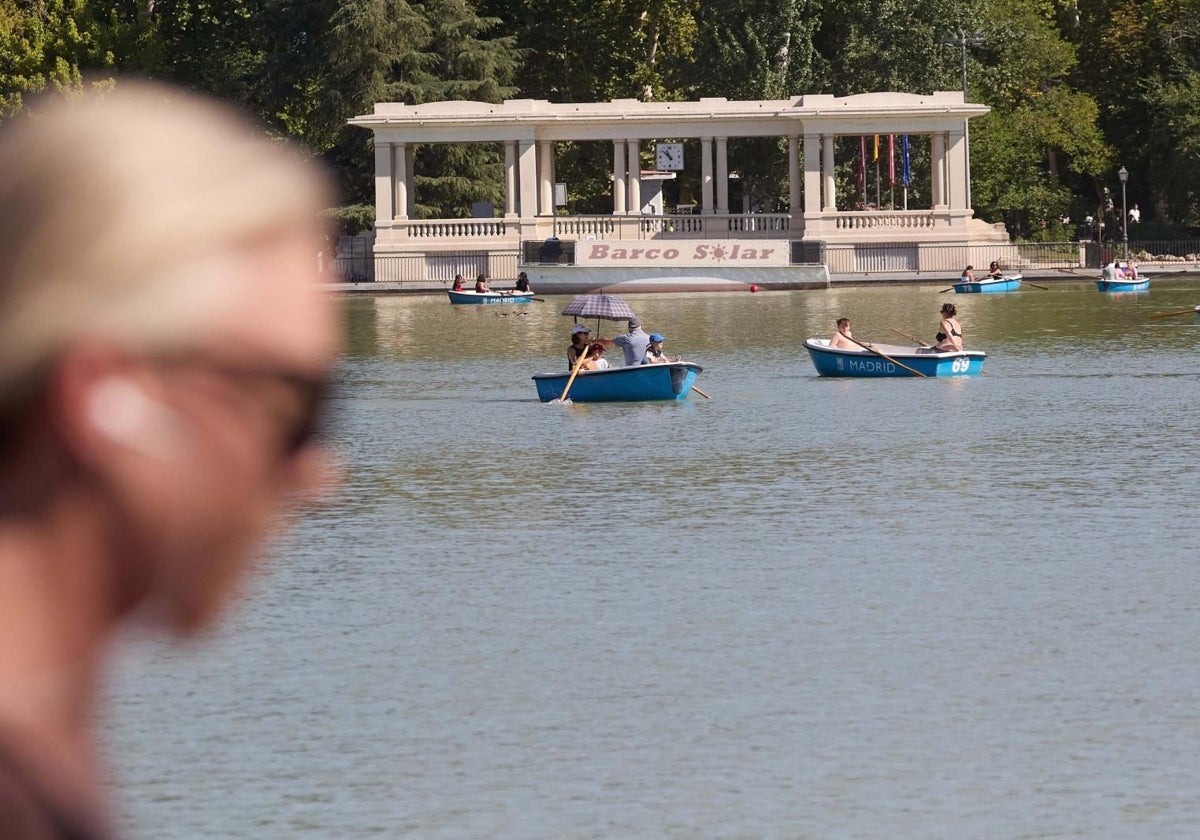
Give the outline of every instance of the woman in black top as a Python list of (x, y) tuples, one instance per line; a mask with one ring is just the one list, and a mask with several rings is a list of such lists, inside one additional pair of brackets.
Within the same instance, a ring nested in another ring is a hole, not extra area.
[(963, 351), (962, 330), (956, 316), (956, 306), (951, 303), (944, 303), (941, 308), (940, 313), (939, 331), (935, 335), (936, 343), (934, 350), (941, 352)]

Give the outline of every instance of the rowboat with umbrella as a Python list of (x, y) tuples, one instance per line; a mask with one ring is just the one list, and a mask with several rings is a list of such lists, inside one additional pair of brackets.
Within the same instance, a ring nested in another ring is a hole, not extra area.
[(958, 351), (936, 352), (927, 347), (898, 346), (878, 343), (862, 344), (857, 349), (831, 348), (827, 338), (810, 338), (804, 342), (819, 376), (838, 377), (953, 377), (975, 376), (981, 373), (986, 354), (982, 351)]
[[(583, 355), (570, 372), (541, 373), (532, 375), (540, 401), (605, 402), (681, 401), (688, 397), (702, 368), (698, 365), (682, 361), (665, 364), (625, 366), (599, 370), (581, 371)], [(636, 317), (634, 311), (620, 297), (604, 294), (589, 294), (576, 297), (563, 311), (562, 315), (573, 316), (574, 320), (597, 318), (597, 332), (600, 320), (627, 321)]]
[(522, 304), (531, 302), (534, 298), (533, 293), (521, 293), (506, 291), (477, 292), (473, 290), (464, 290), (458, 291), (446, 290), (451, 304)]

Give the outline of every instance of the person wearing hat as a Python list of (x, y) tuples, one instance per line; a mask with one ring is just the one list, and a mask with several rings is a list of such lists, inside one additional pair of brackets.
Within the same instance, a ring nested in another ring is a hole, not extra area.
[(664, 364), (681, 361), (679, 357), (673, 359), (665, 356), (663, 349), (664, 336), (658, 333), (653, 333), (648, 336), (649, 344), (643, 358), (642, 364)]
[(591, 344), (586, 358), (582, 366), (582, 370), (604, 370), (609, 369), (610, 365), (604, 356), (606, 349), (602, 342), (597, 341)]
[(628, 320), (628, 330), (626, 334), (617, 336), (611, 339), (611, 343), (622, 348), (624, 355), (624, 366), (631, 366), (640, 365), (644, 359), (645, 355), (650, 343), (650, 337), (642, 328), (642, 321), (635, 316)]
[(585, 324), (576, 324), (572, 327), (571, 335), (572, 342), (567, 351), (568, 369), (573, 369), (580, 355), (587, 351), (591, 342), (590, 337), (590, 330)]

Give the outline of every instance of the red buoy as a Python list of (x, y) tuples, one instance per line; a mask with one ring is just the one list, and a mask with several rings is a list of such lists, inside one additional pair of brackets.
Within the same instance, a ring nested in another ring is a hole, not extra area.
[(759, 287), (755, 284), (751, 284), (753, 285), (750, 285), (749, 290), (751, 293), (755, 293), (759, 291)]

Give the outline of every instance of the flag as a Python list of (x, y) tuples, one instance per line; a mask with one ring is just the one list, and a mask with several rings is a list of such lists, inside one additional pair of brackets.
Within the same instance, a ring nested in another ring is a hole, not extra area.
[(895, 152), (894, 135), (889, 134), (888, 141), (888, 164), (889, 186), (895, 186)]
[(902, 182), (905, 187), (909, 186), (911, 182), (911, 168), (909, 139), (908, 135), (902, 135), (901, 141), (902, 178)]
[(865, 136), (860, 136), (860, 155), (859, 178), (859, 187), (865, 203), (866, 185), (866, 153)]
[(874, 135), (873, 161), (879, 161), (879, 134)]

